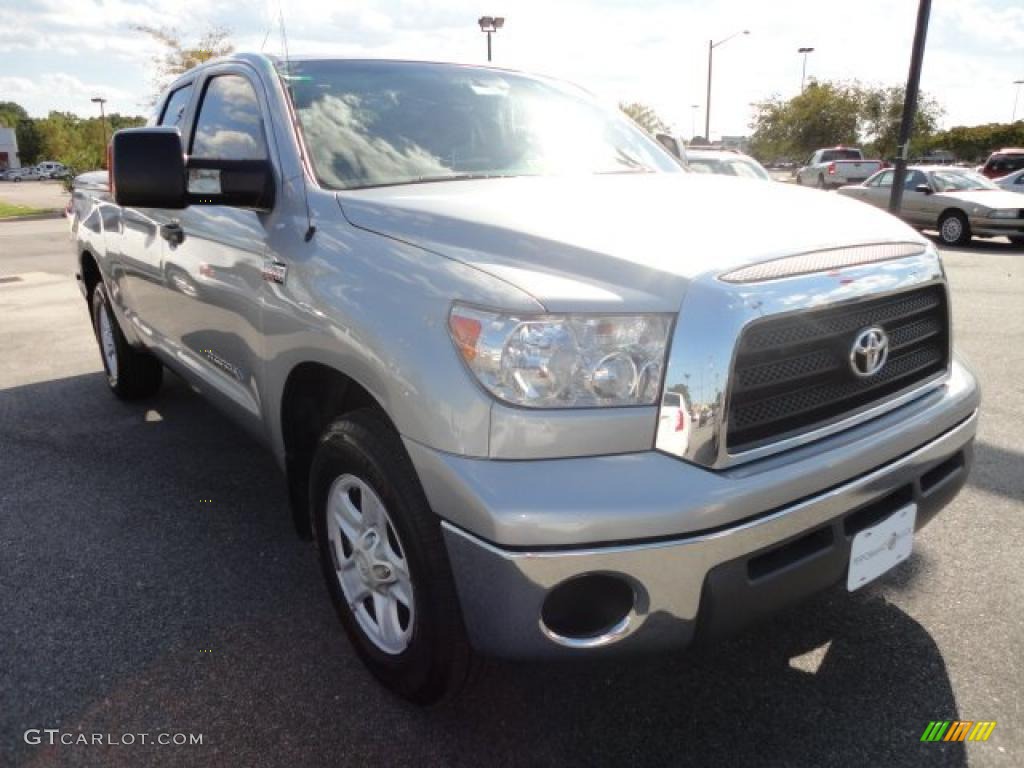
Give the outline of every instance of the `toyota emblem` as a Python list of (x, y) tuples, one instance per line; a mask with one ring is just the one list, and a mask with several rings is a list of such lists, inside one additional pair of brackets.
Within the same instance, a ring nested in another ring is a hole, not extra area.
[(889, 351), (889, 338), (882, 328), (876, 326), (864, 330), (859, 333), (853, 343), (849, 357), (851, 369), (856, 376), (866, 378), (877, 374), (885, 365)]

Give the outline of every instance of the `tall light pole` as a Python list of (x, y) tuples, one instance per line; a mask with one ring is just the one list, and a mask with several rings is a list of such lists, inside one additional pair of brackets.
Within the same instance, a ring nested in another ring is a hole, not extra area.
[(712, 74), (713, 60), (713, 50), (734, 38), (740, 35), (750, 35), (749, 30), (742, 30), (716, 43), (712, 40), (709, 40), (708, 53), (708, 71), (705, 121), (705, 139), (710, 145), (710, 121), (711, 99)]
[(1020, 95), (1021, 85), (1024, 84), (1024, 80), (1015, 80), (1014, 84), (1016, 88), (1013, 111), (1011, 121), (1011, 123), (1016, 122), (1016, 117), (1018, 101)]
[(815, 48), (813, 47), (798, 47), (798, 54), (803, 54), (803, 62), (801, 84), (801, 93), (804, 93), (806, 75), (807, 57), (809, 53), (814, 52)]
[(491, 35), (499, 30), (503, 27), (505, 19), (502, 17), (483, 16), (478, 19), (478, 23), (482, 32), (486, 33), (487, 39), (487, 61), (491, 63), (492, 57), (492, 48)]
[(698, 104), (691, 104), (691, 143), (696, 135), (695, 131), (696, 119), (696, 115), (700, 105)]
[(106, 156), (108, 141), (107, 135), (108, 135), (104, 106), (107, 100), (102, 97), (95, 97), (91, 98), (91, 103), (98, 103), (100, 107), (101, 122), (103, 133), (103, 141), (102, 162), (106, 163)]
[(919, 5), (903, 109), (897, 144), (897, 149), (889, 205), (889, 212), (897, 216), (901, 208), (909, 151), (909, 143), (916, 112), (920, 79), (930, 15), (931, 0), (919, 0)]

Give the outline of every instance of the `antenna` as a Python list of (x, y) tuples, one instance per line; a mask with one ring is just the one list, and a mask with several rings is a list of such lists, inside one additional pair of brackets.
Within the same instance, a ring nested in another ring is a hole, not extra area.
[(285, 76), (286, 92), (290, 103), (289, 107), (294, 133), (299, 139), (298, 144), (303, 166), (300, 170), (304, 202), (308, 226), (303, 238), (305, 242), (310, 242), (316, 232), (316, 228), (312, 221), (305, 167), (307, 159), (304, 144), (301, 139), (301, 134), (294, 107), (294, 95), (292, 91), (292, 72), (287, 40), (287, 36), (281, 0), (279, 0), (278, 6), (280, 31), (282, 40), (283, 56), (285, 64)]

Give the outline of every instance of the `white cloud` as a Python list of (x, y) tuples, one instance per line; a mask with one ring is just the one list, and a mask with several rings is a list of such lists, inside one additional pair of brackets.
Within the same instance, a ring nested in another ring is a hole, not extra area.
[[(808, 76), (897, 84), (905, 81), (917, 6), (909, 0), (863, 0), (856, 4), (824, 0), (791, 0), (782, 6), (757, 0), (737, 0), (709, 3), (696, 0), (559, 0), (520, 0), (505, 5), (506, 25), (494, 38), (495, 64), (563, 76), (614, 100), (647, 101), (685, 134), (689, 133), (695, 103), (698, 128), (703, 124), (708, 37), (719, 40), (744, 27), (752, 31), (715, 50), (711, 133), (746, 133), (752, 103), (775, 93), (789, 97), (799, 90), (801, 59), (795, 48), (809, 44), (817, 49), (808, 60)], [(436, 59), (479, 63), (484, 59), (485, 41), (475, 22), (485, 6), (466, 0), (268, 0), (248, 7), (201, 0), (100, 0), (70, 4), (63, 0), (23, 0), (16, 9), (6, 9), (4, 30), (0, 30), (0, 71), (9, 80), (39, 82), (43, 73), (74, 72), (89, 89), (104, 86), (129, 96), (119, 108), (137, 112), (148, 93), (147, 65), (154, 50), (146, 37), (128, 31), (129, 24), (141, 22), (197, 31), (210, 24), (230, 25), (241, 48), (281, 51), (277, 8), (283, 7), (291, 53)], [(947, 107), (947, 125), (1008, 120), (1013, 97), (1012, 80), (1024, 77), (1024, 6), (1005, 0), (960, 0), (935, 4), (921, 87)], [(28, 107), (34, 114), (61, 107), (36, 87)], [(79, 98), (73, 110), (92, 114), (87, 98)], [(87, 76), (68, 64), (68, 56), (79, 56)]]

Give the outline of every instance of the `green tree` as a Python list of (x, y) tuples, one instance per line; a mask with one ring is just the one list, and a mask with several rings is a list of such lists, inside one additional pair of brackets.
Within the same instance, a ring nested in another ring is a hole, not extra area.
[(0, 101), (0, 127), (16, 128), (21, 120), (29, 119), (28, 113), (21, 105), (11, 101)]
[(801, 94), (787, 101), (776, 96), (755, 105), (755, 116), (752, 124), (751, 149), (756, 156), (767, 159), (786, 156), (801, 159), (818, 147), (857, 142), (863, 101), (862, 91), (857, 84), (812, 81)]
[(619, 104), (620, 109), (638, 125), (650, 134), (653, 135), (657, 133), (667, 133), (669, 130), (668, 126), (653, 109), (647, 105), (637, 102)]
[(213, 27), (203, 31), (196, 41), (190, 44), (178, 29), (171, 27), (156, 27), (138, 23), (129, 27), (134, 31), (148, 35), (158, 46), (160, 51), (153, 56), (154, 73), (150, 103), (155, 103), (168, 84), (179, 75), (206, 61), (230, 54), (235, 49), (230, 39), (230, 30), (224, 27)]
[[(856, 82), (811, 81), (802, 94), (788, 100), (776, 96), (755, 105), (756, 113), (752, 125), (752, 152), (765, 161), (783, 157), (802, 159), (818, 148), (842, 144), (865, 144), (868, 153), (887, 158), (895, 154), (903, 107), (904, 89), (900, 86), (866, 86)], [(943, 112), (938, 102), (925, 94), (920, 94), (913, 135), (915, 149), (926, 146)]]
[(19, 157), (21, 165), (32, 165), (45, 158), (41, 157), (42, 145), (41, 135), (38, 129), (38, 121), (31, 118), (25, 118), (18, 122), (16, 128), (16, 136), (18, 145)]
[[(870, 142), (870, 154), (887, 159), (896, 155), (900, 124), (902, 120), (905, 92), (905, 88), (898, 86), (863, 88), (861, 120), (865, 136)], [(924, 94), (919, 94), (912, 135), (912, 155), (920, 154), (919, 147), (924, 145), (936, 130), (940, 119), (944, 111), (936, 100)]]

